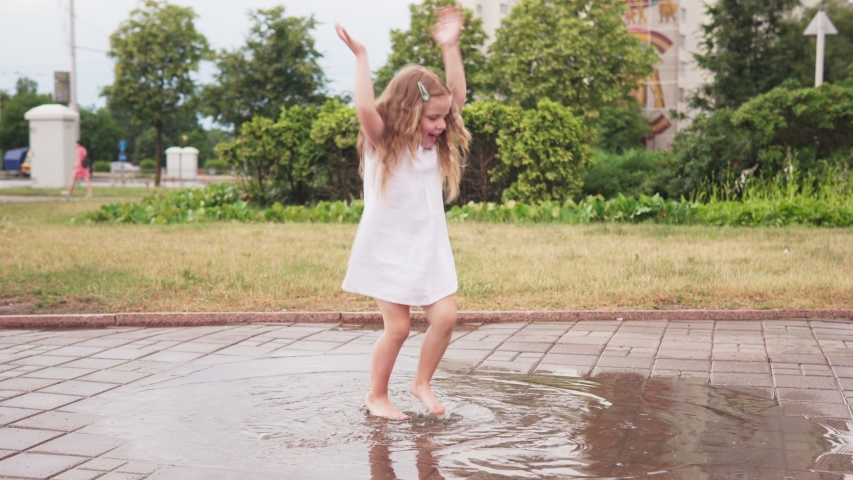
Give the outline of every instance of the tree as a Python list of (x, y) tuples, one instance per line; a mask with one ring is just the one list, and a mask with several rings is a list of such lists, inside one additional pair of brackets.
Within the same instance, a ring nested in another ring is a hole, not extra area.
[(504, 201), (513, 200), (529, 203), (548, 201), (563, 202), (572, 198), (582, 190), (584, 172), (592, 165), (592, 150), (589, 145), (591, 139), (580, 118), (572, 114), (570, 109), (549, 100), (540, 100), (535, 109), (525, 110), (516, 124), (501, 131), (498, 140), (502, 161), (494, 167), (492, 177), (498, 183), (510, 184), (502, 195)]
[[(434, 42), (429, 30), (436, 21), (435, 12), (440, 7), (456, 5), (457, 0), (424, 0), (420, 3), (409, 6), (411, 16), (409, 30), (391, 30), (392, 51), (386, 64), (376, 71), (375, 87), (378, 93), (382, 91), (401, 67), (411, 64), (421, 65), (431, 69), (444, 79), (444, 66), (440, 48)], [(473, 12), (463, 8), (466, 17), (459, 43), (465, 69), (468, 90), (467, 94), (470, 99), (473, 94), (483, 92), (489, 81), (489, 76), (486, 70), (486, 57), (483, 52), (483, 46), (486, 39), (486, 34), (482, 27), (482, 20), (474, 17)]]
[(589, 2), (585, 0), (521, 0), (513, 8), (496, 33), (496, 38), (490, 49), (490, 70), (494, 72), (497, 92), (511, 104), (533, 109), (540, 99), (547, 98), (594, 119), (602, 107), (616, 104), (630, 97), (631, 93), (644, 78), (651, 74), (658, 57), (651, 49), (644, 48), (637, 39), (629, 35), (623, 21), (624, 2)]
[(357, 150), (357, 141), (360, 125), (354, 108), (342, 104), (336, 98), (326, 102), (319, 111), (311, 126), (310, 138), (313, 144), (313, 152), (318, 170), (322, 172), (321, 189), (327, 198), (351, 201), (360, 197), (361, 181), (359, 174), (360, 161)]
[(513, 180), (502, 174), (502, 183), (497, 182), (495, 171), (501, 160), (499, 141), (501, 134), (517, 125), (522, 115), (522, 109), (501, 103), (489, 101), (476, 101), (467, 105), (461, 112), (466, 128), (471, 132), (472, 137), (460, 187), (459, 203), (463, 205), (471, 201), (478, 202), (499, 202), (503, 191)]
[(215, 76), (216, 84), (205, 86), (203, 111), (222, 125), (234, 125), (235, 131), (240, 132), (240, 125), (258, 115), (276, 119), (282, 106), (320, 104), (325, 98), (323, 90), (326, 80), (318, 62), (322, 55), (316, 49), (311, 32), (317, 24), (313, 17), (286, 17), (284, 6), (250, 11), (250, 17), (254, 23), (245, 46), (231, 52), (223, 50), (217, 57), (218, 72)]
[(54, 103), (50, 94), (37, 94), (37, 83), (31, 79), (21, 78), (17, 82), (15, 95), (9, 96), (4, 92), (0, 92), (2, 99), (0, 114), (0, 151), (29, 146), (29, 123), (24, 117), (25, 113), (31, 109), (44, 104)]
[(104, 89), (103, 93), (115, 107), (129, 111), (135, 122), (151, 125), (156, 130), (156, 162), (155, 185), (159, 186), (163, 147), (163, 129), (168, 119), (186, 112), (195, 112), (197, 105), (197, 87), (191, 75), (198, 71), (199, 62), (210, 54), (207, 39), (195, 29), (194, 20), (197, 16), (192, 9), (169, 4), (164, 1), (146, 0), (144, 6), (132, 11), (130, 19), (122, 24), (110, 38), (111, 47), (108, 56), (116, 60), (114, 84)]
[(117, 161), (118, 144), (125, 136), (125, 132), (110, 114), (106, 108), (98, 108), (80, 108), (80, 136), (87, 148), (88, 156), (94, 161)]
[(648, 119), (644, 116), (639, 104), (633, 99), (629, 99), (622, 106), (609, 106), (602, 109), (597, 131), (595, 146), (607, 152), (622, 153), (627, 150), (643, 148), (643, 140), (651, 131), (651, 126)]
[[(702, 86), (690, 99), (692, 106), (702, 109), (736, 108), (754, 96), (764, 93), (781, 84), (791, 74), (790, 63), (804, 61), (800, 58), (786, 58), (780, 46), (780, 38), (789, 31), (786, 21), (793, 7), (799, 4), (798, 0), (720, 0), (707, 5), (708, 24), (702, 26), (701, 53), (693, 54), (698, 66), (710, 72), (711, 82)], [(801, 38), (800, 43), (807, 43)]]

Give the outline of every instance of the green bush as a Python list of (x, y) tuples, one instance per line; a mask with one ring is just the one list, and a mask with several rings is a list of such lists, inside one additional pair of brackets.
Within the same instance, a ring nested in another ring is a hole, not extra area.
[(606, 107), (602, 109), (598, 124), (598, 129), (595, 144), (597, 148), (607, 152), (618, 153), (643, 147), (643, 140), (651, 131), (651, 125), (649, 121), (643, 114), (639, 103), (631, 99), (626, 105), (619, 107)]
[(221, 160), (208, 160), (204, 165), (204, 169), (214, 169), (219, 172), (223, 172), (228, 168), (226, 163)]
[(613, 198), (620, 194), (630, 197), (637, 197), (641, 195), (649, 195), (660, 194), (666, 197), (665, 183), (666, 179), (662, 177), (666, 154), (662, 152), (650, 152), (643, 149), (625, 150), (622, 154), (612, 153), (601, 150), (595, 150), (593, 166), (589, 169), (583, 179), (583, 196), (593, 196), (600, 195), (606, 198)]
[(500, 160), (499, 136), (518, 123), (523, 111), (520, 107), (513, 107), (497, 102), (476, 101), (467, 105), (461, 112), (465, 126), (472, 135), (465, 167), (460, 187), (459, 204), (465, 204), (472, 202), (500, 201), (503, 192), (511, 182), (510, 178), (496, 179), (495, 170)]
[(155, 170), (156, 168), (156, 161), (152, 159), (145, 159), (140, 162), (139, 166), (141, 170)]
[(104, 161), (96, 161), (92, 163), (92, 168), (93, 172), (107, 172), (107, 173), (111, 171), (110, 166), (110, 162)]

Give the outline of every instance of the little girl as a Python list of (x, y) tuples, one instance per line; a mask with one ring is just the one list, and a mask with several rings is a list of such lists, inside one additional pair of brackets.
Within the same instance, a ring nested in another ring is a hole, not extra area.
[(384, 321), (384, 332), (375, 345), (371, 368), (371, 387), (365, 401), (370, 414), (394, 420), (404, 420), (409, 418), (391, 403), (388, 396), (389, 379), (398, 354), (409, 334), (411, 305), (423, 306), (429, 325), (422, 344), (417, 370), (410, 390), (434, 416), (446, 411), (431, 390), (431, 379), (450, 341), (457, 314), (453, 295), (459, 287), (446, 225), (442, 193), (450, 200), (458, 196), (463, 152), (467, 151), (470, 135), (464, 128), (460, 114), (466, 95), (466, 81), (458, 42), (465, 15), (457, 8), (451, 7), (437, 11), (438, 22), (431, 28), (432, 36), (441, 48), (447, 77), (446, 83), (430, 70), (417, 66), (404, 67), (392, 80), (376, 102), (365, 47), (353, 39), (343, 27), (336, 25), (338, 35), (356, 55), (357, 65), (354, 100), (361, 127), (358, 144), (362, 162), (365, 207), (352, 249), (343, 290), (375, 298)]

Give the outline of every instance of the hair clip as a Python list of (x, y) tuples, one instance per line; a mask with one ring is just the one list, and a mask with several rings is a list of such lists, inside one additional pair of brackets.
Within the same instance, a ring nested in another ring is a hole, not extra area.
[(422, 82), (418, 81), (417, 84), (421, 95), (424, 102), (426, 102), (430, 100), (430, 96), (428, 92), (422, 83)]

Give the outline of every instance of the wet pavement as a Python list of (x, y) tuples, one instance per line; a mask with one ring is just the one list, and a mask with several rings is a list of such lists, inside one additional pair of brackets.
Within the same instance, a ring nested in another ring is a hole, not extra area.
[(433, 384), (448, 411), (442, 418), (429, 417), (407, 393), (423, 332), (413, 332), (403, 349), (392, 379), (392, 398), (413, 420), (394, 424), (367, 416), (362, 405), (371, 349), (379, 333), (373, 326), (326, 324), (270, 324), (177, 328), (115, 328), (91, 330), (0, 330), (0, 478), (117, 479), (429, 478), (537, 478), (832, 479), (853, 478), (853, 426), (848, 398), (853, 398), (853, 322), (779, 320), (762, 322), (612, 321), (460, 325)]

